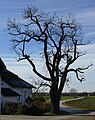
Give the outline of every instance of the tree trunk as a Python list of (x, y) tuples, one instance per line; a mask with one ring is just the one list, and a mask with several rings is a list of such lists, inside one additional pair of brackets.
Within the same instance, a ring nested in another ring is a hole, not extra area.
[(60, 99), (58, 91), (58, 86), (55, 82), (55, 84), (53, 84), (50, 91), (51, 105), (51, 112), (54, 113), (58, 114), (59, 112), (60, 104), (59, 106)]
[(53, 78), (51, 87), (50, 91), (51, 105), (51, 112), (54, 113), (59, 114), (60, 108), (60, 100), (62, 91), (66, 80), (66, 75), (68, 74), (64, 74), (64, 75), (61, 80), (60, 85), (58, 90), (58, 83), (56, 79), (54, 79)]
[(59, 114), (60, 107), (59, 103), (59, 99), (53, 98), (55, 99), (51, 100), (51, 112), (54, 113)]

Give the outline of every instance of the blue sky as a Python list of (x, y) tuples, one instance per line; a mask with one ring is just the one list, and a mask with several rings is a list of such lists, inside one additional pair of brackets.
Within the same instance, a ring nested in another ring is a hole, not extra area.
[[(95, 0), (0, 0), (0, 57), (3, 59), (7, 66), (7, 68), (20, 76), (24, 79), (30, 82), (31, 82), (31, 73), (34, 74), (31, 71), (31, 68), (28, 63), (24, 61), (19, 63), (16, 60), (16, 55), (11, 52), (10, 48), (10, 44), (9, 39), (10, 41), (10, 37), (7, 33), (7, 22), (8, 18), (13, 18), (20, 19), (21, 16), (24, 8), (28, 5), (32, 5), (36, 6), (39, 10), (47, 12), (56, 12), (58, 16), (63, 16), (65, 17), (68, 13), (72, 12), (76, 17), (79, 23), (81, 23), (82, 27), (82, 30), (84, 34), (84, 40), (91, 40), (91, 44), (84, 47), (81, 47), (80, 49), (87, 52), (86, 56), (82, 58), (76, 63), (73, 65), (86, 65), (90, 63), (91, 62), (93, 63), (93, 67), (86, 71), (85, 74), (86, 81), (82, 83), (77, 82), (73, 74), (71, 74), (72, 78), (70, 85), (70, 88), (66, 87), (65, 86), (65, 91), (69, 91), (71, 87), (72, 88), (76, 88), (79, 91), (95, 91)], [(36, 62), (38, 66), (38, 69), (43, 71), (43, 67), (41, 67), (43, 63), (40, 63), (39, 59), (35, 53), (34, 55), (36, 59)]]

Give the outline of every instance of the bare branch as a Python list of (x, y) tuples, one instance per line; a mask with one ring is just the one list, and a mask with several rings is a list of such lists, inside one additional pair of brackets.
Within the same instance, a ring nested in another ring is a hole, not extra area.
[[(30, 56), (26, 55), (24, 55), (24, 58), (28, 60), (28, 62), (32, 65), (34, 73), (43, 79), (49, 81), (51, 81), (51, 79), (46, 77), (42, 75), (37, 71), (35, 66), (32, 60), (30, 60)], [(21, 58), (20, 60), (22, 60)]]
[(79, 81), (82, 82), (85, 78), (81, 76), (82, 77), (79, 77), (79, 73), (82, 74), (84, 73), (84, 70), (89, 69), (90, 66), (91, 68), (92, 64), (91, 64), (86, 67), (74, 69), (68, 69), (67, 72), (68, 73), (72, 71), (76, 73), (76, 76)]

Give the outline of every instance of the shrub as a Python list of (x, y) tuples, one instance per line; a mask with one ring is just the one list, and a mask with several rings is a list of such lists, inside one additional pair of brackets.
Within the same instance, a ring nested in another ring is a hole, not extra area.
[(46, 102), (46, 100), (44, 96), (35, 96), (33, 99), (33, 101)]
[(46, 102), (44, 102), (34, 101), (33, 104), (30, 105), (32, 106), (22, 105), (18, 108), (18, 112), (16, 114), (30, 115), (41, 115), (46, 112), (49, 112), (50, 110), (50, 104), (49, 104)]
[(2, 106), (2, 114), (13, 115), (18, 111), (19, 104), (17, 103), (10, 102), (6, 103), (3, 103)]
[(18, 107), (18, 111), (14, 114), (24, 114), (22, 115), (27, 114), (28, 114), (28, 107), (25, 105), (21, 105)]
[(29, 107), (25, 105), (21, 105), (19, 108), (17, 113), (16, 114), (30, 115), (41, 115), (42, 113), (43, 112), (39, 109), (34, 105), (33, 105)]
[(51, 105), (47, 102), (46, 97), (42, 96), (35, 96), (33, 99), (32, 105), (36, 106), (39, 110), (40, 108), (40, 112), (41, 110), (44, 114), (44, 112), (49, 112), (51, 108)]
[(34, 101), (29, 105), (23, 105), (11, 102), (12, 103), (7, 103), (3, 104), (2, 114), (12, 115), (16, 114), (31, 115), (41, 115), (46, 112), (49, 112), (50, 110), (50, 105), (47, 101), (46, 103), (46, 99), (43, 97), (36, 97), (32, 100)]
[(50, 104), (46, 102), (34, 101), (33, 104), (34, 105), (44, 113), (45, 112), (49, 112), (51, 108), (51, 105)]

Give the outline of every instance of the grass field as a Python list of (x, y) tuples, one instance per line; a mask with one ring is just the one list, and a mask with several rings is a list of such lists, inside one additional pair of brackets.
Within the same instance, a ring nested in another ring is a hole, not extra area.
[(61, 96), (61, 100), (67, 100), (75, 98), (77, 98), (77, 96)]
[(78, 108), (89, 110), (95, 110), (95, 96), (91, 96), (87, 97), (82, 98), (84, 99), (73, 101), (67, 102), (66, 105)]
[[(72, 101), (66, 103), (67, 106), (71, 106), (77, 108), (88, 110), (95, 110), (95, 96), (87, 96), (89, 97), (84, 97), (84, 98), (80, 100)], [(70, 99), (77, 98), (77, 96), (61, 96), (61, 100), (69, 100)], [(50, 103), (50, 97), (48, 96), (46, 98), (48, 103), (49, 101)]]
[[(78, 96), (61, 96), (61, 100), (66, 100), (76, 98)], [(45, 96), (45, 99), (48, 101), (50, 101), (50, 97), (49, 96)]]

